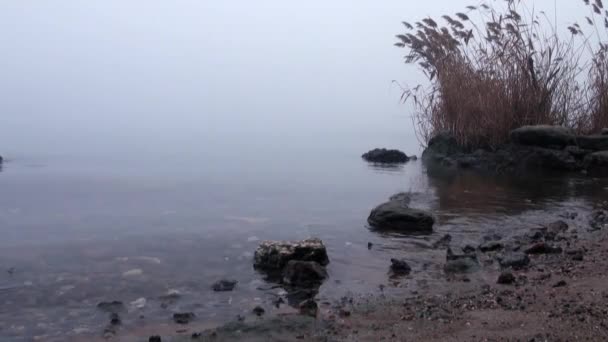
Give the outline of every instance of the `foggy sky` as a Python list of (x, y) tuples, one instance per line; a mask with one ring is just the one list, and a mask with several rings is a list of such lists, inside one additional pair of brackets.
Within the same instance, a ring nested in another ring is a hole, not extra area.
[[(402, 63), (403, 50), (393, 47), (394, 35), (402, 32), (401, 20), (411, 21), (461, 10), (471, 1), (315, 0), (300, 2), (272, 0), (211, 1), (201, 0), (132, 0), (78, 1), (74, 0), (30, 1), (7, 0), (0, 3), (0, 66), (0, 153), (14, 158), (49, 155), (111, 155), (116, 154), (168, 156), (193, 151), (247, 151), (292, 148), (297, 150), (351, 146), (358, 148), (371, 145), (410, 146), (417, 144), (408, 116), (408, 107), (399, 104), (399, 90), (390, 84), (392, 79), (415, 85), (421, 77)], [(569, 23), (579, 1), (558, 0), (559, 23)], [(540, 3), (553, 15), (553, 0), (545, 0)]]

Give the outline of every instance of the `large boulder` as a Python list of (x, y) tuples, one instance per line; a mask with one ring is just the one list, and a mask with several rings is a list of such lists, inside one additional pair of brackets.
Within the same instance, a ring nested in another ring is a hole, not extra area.
[(261, 243), (254, 253), (254, 267), (261, 270), (272, 271), (282, 271), (287, 264), (292, 260), (305, 261), (313, 261), (323, 266), (327, 265), (329, 261), (326, 248), (321, 240), (316, 238), (299, 241), (294, 241), (290, 242), (282, 241), (266, 241)]
[(512, 142), (522, 145), (535, 146), (549, 148), (563, 148), (570, 145), (576, 145), (576, 138), (572, 130), (565, 127), (544, 125), (538, 125), (536, 126), (525, 126), (511, 131), (510, 136)]
[(428, 145), (424, 152), (422, 156), (423, 160), (428, 160), (439, 159), (443, 157), (447, 157), (464, 152), (454, 136), (448, 133), (441, 133), (436, 135), (428, 141)]
[(313, 261), (306, 261), (292, 260), (288, 262), (283, 271), (283, 281), (285, 284), (297, 287), (312, 288), (320, 286), (327, 277), (327, 272), (325, 268), (318, 263)]
[(586, 157), (585, 156), (584, 164), (586, 168), (601, 167), (603, 168), (608, 167), (608, 151), (599, 151), (601, 152), (596, 152), (591, 154)]
[(368, 222), (371, 227), (378, 230), (393, 231), (403, 233), (431, 233), (435, 220), (431, 214), (425, 211), (416, 209), (409, 208), (406, 201), (402, 200), (404, 196), (393, 196), (391, 200), (373, 209), (368, 218)]
[(375, 149), (368, 152), (362, 155), (362, 158), (367, 161), (372, 163), (391, 164), (407, 163), (410, 159), (406, 154), (398, 150), (391, 150), (382, 148), (384, 149)]
[(582, 149), (596, 151), (608, 151), (608, 135), (590, 135), (588, 136), (577, 136), (577, 142), (578, 146)]

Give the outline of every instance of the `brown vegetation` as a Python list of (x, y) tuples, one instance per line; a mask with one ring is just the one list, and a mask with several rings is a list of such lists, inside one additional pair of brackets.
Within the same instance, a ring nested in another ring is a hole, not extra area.
[(585, 34), (578, 23), (568, 27), (570, 36), (560, 34), (550, 18), (542, 12), (529, 11), (523, 2), (516, 0), (508, 0), (477, 6), (469, 6), (466, 12), (442, 17), (442, 24), (428, 17), (412, 25), (404, 21), (407, 33), (396, 36), (400, 41), (394, 45), (408, 49), (404, 62), (418, 65), (430, 82), (430, 86), (403, 87), (403, 101), (412, 100), (415, 108), (414, 120), (421, 139), (426, 142), (437, 132), (451, 132), (462, 145), (473, 147), (498, 145), (506, 141), (511, 130), (524, 125), (546, 124), (566, 126), (585, 133), (595, 132), (608, 125), (608, 43), (603, 42), (608, 32), (608, 13), (601, 0), (583, 0), (591, 13), (586, 19), (594, 34)]

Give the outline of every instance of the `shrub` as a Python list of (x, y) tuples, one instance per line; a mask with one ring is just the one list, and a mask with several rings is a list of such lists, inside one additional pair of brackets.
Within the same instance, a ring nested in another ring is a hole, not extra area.
[[(448, 132), (454, 135), (459, 143), (466, 147), (494, 146), (507, 142), (510, 130), (526, 125), (546, 124), (567, 126), (582, 132), (597, 130), (608, 125), (608, 64), (606, 60), (608, 45), (602, 43), (598, 20), (608, 29), (608, 12), (604, 12), (602, 0), (584, 1), (592, 10), (592, 15), (586, 19), (597, 31), (594, 37), (584, 35), (578, 23), (568, 27), (571, 37), (564, 38), (558, 34), (553, 21), (542, 12), (529, 11), (521, 1), (507, 0), (500, 4), (469, 6), (465, 12), (442, 16), (441, 24), (430, 17), (413, 24), (403, 22), (407, 32), (396, 37), (400, 40), (394, 45), (408, 49), (405, 62), (409, 64), (417, 64), (430, 82), (429, 86), (403, 87), (403, 101), (413, 100), (415, 125), (420, 139), (426, 142), (438, 132)], [(599, 41), (599, 48), (594, 49), (592, 41)]]

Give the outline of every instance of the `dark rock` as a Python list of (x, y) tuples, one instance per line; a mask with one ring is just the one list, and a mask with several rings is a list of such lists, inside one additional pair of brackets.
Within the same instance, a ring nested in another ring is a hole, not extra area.
[(202, 337), (202, 333), (198, 332), (194, 332), (196, 333), (192, 333), (191, 338), (192, 339), (198, 339)]
[(351, 316), (351, 312), (347, 310), (343, 309), (340, 309), (339, 312), (339, 317), (344, 318), (350, 317)]
[(118, 314), (116, 313), (111, 313), (110, 318), (110, 324), (113, 325), (119, 325), (121, 324), (121, 320)]
[(563, 150), (573, 156), (574, 158), (578, 159), (582, 159), (587, 155), (593, 152), (593, 151), (580, 148), (579, 146), (568, 146)]
[(272, 271), (281, 271), (291, 260), (308, 261), (314, 261), (323, 266), (327, 265), (329, 261), (327, 254), (326, 248), (320, 239), (309, 239), (307, 240), (292, 242), (288, 242), (266, 241), (260, 244), (254, 255), (254, 266), (258, 269)]
[(514, 275), (510, 272), (504, 272), (498, 277), (497, 284), (508, 285), (515, 283), (516, 279)]
[(500, 250), (504, 248), (503, 244), (499, 242), (495, 241), (490, 241), (480, 245), (479, 248), (482, 252), (491, 252)]
[(391, 272), (395, 275), (406, 275), (410, 273), (411, 272), (411, 268), (407, 262), (405, 260), (391, 259), (391, 264), (390, 268)]
[(238, 282), (234, 280), (220, 280), (216, 282), (215, 282), (212, 286), (213, 291), (218, 292), (228, 292), (234, 290), (234, 289)]
[(566, 251), (566, 254), (570, 256), (574, 261), (583, 261), (584, 259), (584, 250), (580, 249), (576, 249), (574, 250), (570, 250)]
[(265, 314), (265, 310), (261, 307), (260, 306), (256, 306), (252, 311), (256, 316), (261, 316)]
[(559, 281), (553, 285), (554, 288), (563, 287), (567, 286), (567, 285), (566, 281), (562, 280)]
[(608, 167), (608, 151), (600, 151), (602, 152), (597, 152), (590, 154), (586, 156), (584, 162), (584, 166), (589, 169), (591, 168), (598, 167), (603, 168)]
[(476, 250), (477, 249), (473, 246), (469, 244), (466, 244), (462, 249), (462, 251), (466, 254), (474, 254)]
[(368, 242), (367, 246), (368, 250), (371, 250), (373, 246), (374, 245), (370, 242)]
[(577, 143), (580, 148), (593, 151), (608, 151), (608, 135), (591, 135), (589, 136), (581, 136), (577, 137)]
[(548, 244), (543, 242), (539, 242), (534, 244), (526, 249), (525, 252), (527, 254), (558, 254), (562, 253), (562, 249), (559, 247), (552, 246)]
[(510, 253), (504, 254), (498, 258), (500, 263), (501, 267), (506, 268), (512, 267), (510, 268), (518, 269), (526, 267), (531, 262), (527, 254), (520, 252), (512, 252)]
[(316, 302), (312, 299), (308, 299), (299, 304), (299, 307), (300, 313), (307, 316), (316, 317), (318, 312), (318, 306)]
[(125, 307), (123, 303), (120, 301), (113, 301), (111, 302), (100, 302), (97, 306), (97, 308), (103, 311), (110, 313), (117, 313), (125, 311)]
[(195, 314), (191, 312), (186, 312), (188, 313), (174, 313), (173, 315), (173, 319), (175, 323), (184, 325), (190, 323), (196, 316)]
[(449, 234), (445, 234), (443, 237), (433, 243), (433, 248), (444, 248), (449, 246), (452, 240), (452, 236)]
[(576, 138), (573, 132), (567, 128), (559, 126), (538, 125), (536, 126), (525, 126), (511, 131), (510, 136), (512, 142), (522, 145), (534, 146), (548, 148), (556, 147), (561, 148), (571, 145), (576, 145)]
[(463, 152), (463, 149), (459, 145), (455, 137), (448, 133), (442, 133), (433, 137), (428, 143), (428, 145), (422, 155), (423, 160), (437, 159), (442, 157), (451, 156)]
[(397, 200), (393, 199), (373, 209), (368, 218), (368, 222), (371, 227), (380, 230), (386, 230), (404, 233), (431, 233), (435, 220), (431, 214), (425, 211), (410, 208), (405, 204), (403, 200)]
[(603, 229), (608, 227), (608, 213), (602, 210), (596, 210), (592, 212), (591, 217), (589, 224), (593, 230), (598, 230)]
[(148, 340), (150, 342), (162, 342), (162, 340), (160, 336), (150, 336)]
[(446, 254), (446, 263), (444, 266), (444, 271), (447, 273), (463, 273), (475, 271), (479, 268), (479, 263), (476, 254), (473, 253), (455, 254), (449, 247)]
[(374, 149), (362, 155), (362, 158), (367, 161), (373, 163), (392, 164), (405, 163), (409, 161), (409, 157), (404, 153), (400, 151), (396, 150), (378, 149)]
[(283, 282), (289, 285), (298, 287), (309, 288), (320, 286), (323, 281), (327, 278), (327, 273), (324, 267), (318, 263), (313, 261), (308, 261), (290, 260), (283, 270)]
[(552, 223), (548, 225), (548, 231), (556, 233), (563, 233), (567, 231), (569, 227), (569, 225), (565, 222), (560, 220)]
[(604, 128), (603, 130), (602, 128), (601, 135), (608, 135), (608, 128)]

